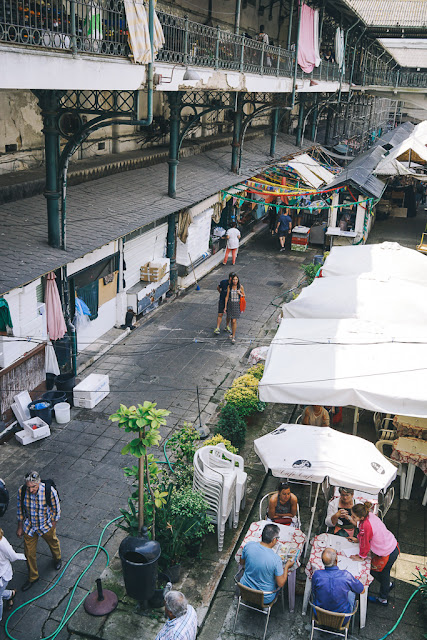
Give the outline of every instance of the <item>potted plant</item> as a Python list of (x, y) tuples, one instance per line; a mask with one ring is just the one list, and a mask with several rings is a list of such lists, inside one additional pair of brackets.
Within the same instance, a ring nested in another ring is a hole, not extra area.
[[(420, 608), (426, 624), (427, 624), (427, 567), (422, 568), (416, 567), (417, 574), (412, 574), (415, 578), (413, 581), (417, 586), (421, 599)], [(427, 638), (427, 634), (425, 634), (423, 638)]]
[(220, 434), (229, 440), (238, 450), (244, 445), (246, 434), (246, 423), (240, 415), (235, 406), (231, 404), (226, 404), (221, 410), (218, 422), (215, 430), (215, 434)]

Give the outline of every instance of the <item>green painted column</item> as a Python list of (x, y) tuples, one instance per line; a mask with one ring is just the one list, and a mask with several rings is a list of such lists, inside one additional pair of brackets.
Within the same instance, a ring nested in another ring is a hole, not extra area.
[(59, 103), (62, 92), (58, 92), (53, 90), (39, 90), (34, 92), (38, 99), (41, 110), (43, 122), (43, 131), (45, 142), (45, 161), (46, 181), (44, 195), (47, 201), (48, 227), (48, 244), (53, 247), (58, 248), (61, 246), (61, 237), (60, 214), (59, 206), (60, 194), (58, 170), (59, 160), (59, 148), (60, 138), (57, 123), (58, 111)]
[(317, 99), (317, 94), (315, 97), (315, 103), (316, 103), (313, 109), (311, 127), (311, 139), (314, 143), (315, 140), (317, 127), (318, 110)]
[(169, 154), (169, 158), (168, 162), (169, 166), (168, 189), (168, 194), (170, 198), (176, 198), (177, 171), (177, 167), (179, 163), (179, 142), (180, 120), (181, 98), (181, 92), (170, 92), (168, 95), (170, 111), (170, 133)]
[(301, 142), (302, 136), (302, 131), (304, 119), (304, 99), (302, 95), (300, 95), (299, 111), (298, 116), (298, 124), (296, 132), (296, 146), (299, 146)]
[(270, 143), (270, 156), (274, 157), (278, 132), (279, 116), (279, 108), (274, 108), (272, 114), (272, 127)]
[(234, 115), (234, 122), (233, 133), (232, 148), (231, 171), (237, 174), (239, 163), (239, 153), (241, 141), (241, 131), (243, 111), (242, 106), (242, 99), (240, 93), (236, 94), (236, 99)]
[(167, 246), (167, 256), (170, 260), (170, 287), (172, 291), (175, 291), (177, 287), (177, 279), (178, 275), (175, 255), (176, 251), (176, 215), (177, 214), (173, 213), (168, 216)]

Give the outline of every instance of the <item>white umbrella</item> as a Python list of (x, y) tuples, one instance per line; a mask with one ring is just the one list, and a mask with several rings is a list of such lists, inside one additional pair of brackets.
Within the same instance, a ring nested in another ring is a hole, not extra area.
[(271, 470), (272, 476), (318, 483), (315, 501), (307, 536), (309, 541), (320, 484), (327, 478), (331, 485), (351, 488), (375, 495), (389, 486), (396, 476), (397, 470), (377, 449), (374, 444), (362, 438), (342, 433), (331, 428), (289, 424), (282, 424), (278, 429), (254, 441), (254, 448), (266, 470)]

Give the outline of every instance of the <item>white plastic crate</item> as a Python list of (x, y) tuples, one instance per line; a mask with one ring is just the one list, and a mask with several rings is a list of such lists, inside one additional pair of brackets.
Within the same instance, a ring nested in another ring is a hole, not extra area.
[(73, 389), (73, 399), (75, 407), (81, 407), (91, 409), (95, 407), (100, 401), (108, 395), (110, 390), (109, 385), (109, 376), (101, 374), (91, 374), (86, 378)]

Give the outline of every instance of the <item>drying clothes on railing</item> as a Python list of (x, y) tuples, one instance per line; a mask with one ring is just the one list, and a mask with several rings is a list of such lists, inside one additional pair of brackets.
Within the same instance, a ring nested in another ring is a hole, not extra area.
[[(138, 0), (124, 0), (127, 25), (129, 34), (128, 40), (132, 55), (135, 63), (146, 64), (153, 61), (151, 59), (151, 53), (149, 32), (148, 19), (148, 12), (143, 3)], [(154, 57), (165, 42), (163, 31), (156, 13), (154, 13), (154, 22), (153, 43)]]
[(177, 234), (182, 243), (186, 244), (188, 236), (188, 230), (190, 225), (193, 221), (193, 217), (190, 210), (186, 208), (186, 210), (180, 212), (178, 218), (178, 225)]
[(47, 274), (45, 285), (45, 296), (46, 314), (47, 330), (51, 340), (57, 340), (63, 338), (67, 330), (62, 311), (62, 307), (58, 289), (56, 282), (56, 278), (55, 273), (51, 272)]
[(319, 67), (321, 61), (320, 54), (319, 31), (319, 11), (317, 8), (314, 12), (314, 27), (313, 31), (314, 41), (315, 65), (315, 67)]
[(298, 47), (298, 63), (303, 71), (306, 73), (311, 73), (319, 56), (317, 50), (317, 56), (316, 58), (315, 46), (314, 27), (315, 19), (314, 15), (315, 11), (307, 5), (302, 3), (300, 7), (301, 14), (300, 21), (300, 29)]
[(335, 59), (340, 69), (343, 68), (345, 58), (344, 55), (344, 32), (339, 26), (336, 31), (335, 40)]
[(3, 297), (0, 297), (0, 331), (5, 332), (12, 333), (13, 324), (12, 321), (8, 303)]

